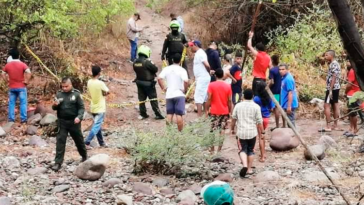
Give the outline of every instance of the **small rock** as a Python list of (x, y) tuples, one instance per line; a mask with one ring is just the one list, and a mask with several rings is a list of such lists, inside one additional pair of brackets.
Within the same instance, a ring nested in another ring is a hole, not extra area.
[(84, 112), (83, 120), (93, 119), (93, 116), (88, 112)]
[[(314, 155), (320, 160), (324, 159), (325, 155), (325, 151), (326, 149), (325, 145), (320, 144), (318, 145), (309, 146), (309, 148), (311, 151), (313, 155)], [(309, 153), (306, 149), (304, 152), (305, 159), (308, 160), (313, 160), (313, 156), (309, 154)]]
[(47, 114), (46, 114), (40, 122), (40, 123), (42, 126), (46, 126), (52, 123), (56, 122), (57, 118), (55, 115), (49, 113)]
[(178, 195), (177, 200), (177, 202), (181, 202), (183, 201), (190, 200), (194, 203), (191, 204), (194, 204), (198, 199), (198, 197), (192, 192), (194, 191), (188, 190), (182, 192)]
[(42, 115), (39, 113), (37, 114), (36, 114), (32, 116), (29, 118), (28, 119), (28, 124), (31, 125), (35, 125), (39, 123), (42, 119)]
[(154, 185), (158, 187), (164, 187), (169, 183), (169, 179), (162, 178), (158, 178), (153, 180), (153, 185)]
[(28, 172), (28, 174), (33, 175), (37, 175), (45, 173), (47, 170), (47, 168), (43, 167), (37, 167), (33, 169), (29, 169)]
[(277, 172), (273, 171), (264, 171), (258, 174), (257, 175), (254, 179), (253, 181), (256, 183), (260, 183), (269, 182), (278, 181), (280, 178), (279, 174)]
[(14, 123), (15, 122), (7, 122), (6, 124), (2, 126), (3, 130), (7, 133), (8, 133), (12, 130)]
[(11, 201), (10, 198), (6, 197), (0, 197), (0, 205), (11, 205)]
[(8, 168), (6, 169), (11, 169), (20, 167), (20, 163), (18, 159), (15, 157), (12, 156), (8, 156), (4, 158), (2, 162), (3, 167)]
[(226, 173), (218, 175), (215, 179), (216, 180), (227, 182), (229, 183), (233, 181), (233, 179), (232, 175), (228, 173)]
[(6, 135), (6, 134), (5, 130), (1, 127), (0, 128), (0, 137), (5, 137)]
[(200, 185), (196, 184), (195, 184), (191, 186), (187, 189), (192, 191), (196, 194), (200, 194), (202, 189), (202, 187)]
[(60, 185), (53, 188), (53, 193), (58, 193), (66, 191), (71, 187), (68, 185)]
[(189, 199), (185, 199), (181, 201), (177, 204), (180, 205), (194, 205), (195, 203), (193, 200)]
[(88, 180), (92, 181), (97, 180), (102, 177), (105, 172), (107, 166), (110, 158), (108, 155), (104, 154), (98, 154), (93, 156), (84, 162), (79, 165), (76, 169), (74, 173), (74, 175), (81, 179)]
[(358, 174), (360, 177), (364, 177), (364, 171), (359, 172)]
[(271, 132), (271, 134), (270, 147), (275, 151), (287, 151), (295, 148), (299, 146), (300, 142), (298, 138), (297, 138), (291, 128), (278, 128)]
[(46, 113), (52, 113), (52, 110), (51, 110), (47, 108), (41, 103), (38, 102), (37, 105), (36, 110), (35, 108), (34, 114), (39, 114), (42, 116), (40, 117), (44, 117), (48, 114)]
[(323, 135), (322, 138), (321, 136), (318, 142), (318, 144), (324, 145), (326, 149), (330, 148), (331, 147), (337, 147), (337, 144), (334, 139), (327, 135)]
[[(328, 179), (324, 173), (320, 171), (309, 171), (303, 175), (303, 179), (306, 181), (311, 182), (329, 182)], [(334, 179), (339, 179), (340, 177), (337, 173), (333, 172), (328, 172), (330, 176)]]
[(217, 163), (226, 161), (226, 158), (222, 157), (216, 157), (212, 159), (212, 163), (213, 162)]
[(161, 189), (160, 192), (161, 194), (166, 196), (167, 195), (174, 195), (175, 193), (172, 189), (168, 188), (164, 188), (166, 189)]
[(146, 184), (140, 182), (136, 182), (133, 186), (133, 191), (136, 192), (141, 193), (147, 195), (152, 195), (152, 193), (153, 193), (151, 188)]
[(30, 137), (29, 141), (29, 145), (34, 146), (42, 147), (47, 146), (47, 145), (46, 141), (41, 138), (41, 137), (34, 135)]
[(124, 195), (118, 195), (116, 201), (117, 205), (133, 205), (133, 200), (132, 196)]
[(31, 125), (27, 127), (26, 134), (31, 135), (36, 135), (37, 134), (37, 130), (38, 128), (32, 125)]
[(118, 184), (121, 184), (122, 182), (122, 180), (116, 178), (112, 178), (103, 183), (103, 186), (108, 187), (113, 187)]

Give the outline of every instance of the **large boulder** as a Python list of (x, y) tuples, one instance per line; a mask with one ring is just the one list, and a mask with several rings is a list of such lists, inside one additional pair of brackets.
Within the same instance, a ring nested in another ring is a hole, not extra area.
[(6, 124), (2, 126), (3, 130), (7, 133), (9, 133), (12, 129), (14, 125), (14, 122), (7, 122)]
[(42, 115), (38, 113), (39, 114), (36, 114), (32, 116), (29, 118), (28, 119), (28, 124), (31, 125), (35, 125), (39, 123), (42, 119)]
[[(314, 155), (320, 160), (324, 159), (325, 155), (326, 148), (325, 145), (319, 144), (317, 145), (309, 146), (309, 148), (311, 151), (313, 155)], [(309, 154), (308, 150), (305, 150), (304, 153), (305, 159), (308, 160), (313, 160), (313, 156), (310, 154)]]
[(271, 134), (270, 147), (275, 151), (287, 151), (295, 148), (299, 146), (300, 142), (298, 138), (290, 128), (276, 128)]
[(49, 113), (45, 115), (40, 122), (41, 125), (44, 126), (50, 125), (52, 123), (56, 122), (57, 118), (55, 115)]
[(2, 127), (0, 127), (0, 137), (5, 137), (6, 136), (6, 132), (4, 131)]
[(26, 134), (29, 135), (33, 135), (37, 134), (37, 130), (38, 128), (32, 125), (30, 125), (27, 127)]
[(100, 179), (103, 175), (104, 174), (110, 158), (108, 155), (104, 154), (98, 154), (93, 156), (84, 162), (79, 165), (76, 169), (74, 173), (74, 175), (81, 179), (85, 180), (89, 180), (92, 181)]

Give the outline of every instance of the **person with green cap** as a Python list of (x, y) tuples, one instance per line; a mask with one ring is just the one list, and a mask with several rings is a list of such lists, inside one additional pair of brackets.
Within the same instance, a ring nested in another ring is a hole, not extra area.
[(133, 64), (133, 68), (136, 74), (136, 77), (135, 81), (137, 86), (138, 92), (138, 98), (140, 102), (139, 107), (140, 114), (139, 119), (144, 119), (148, 118), (146, 107), (144, 101), (149, 98), (153, 110), (156, 116), (155, 119), (165, 119), (162, 114), (158, 106), (156, 87), (155, 88), (156, 83), (155, 78), (158, 71), (158, 67), (150, 60), (151, 50), (148, 46), (142, 45), (138, 48), (138, 53), (139, 57), (135, 61)]
[[(163, 47), (161, 58), (162, 61), (167, 59), (169, 64), (169, 65), (173, 65), (173, 58), (174, 54), (179, 54), (182, 56), (186, 44), (186, 47), (188, 42), (186, 38), (186, 37), (183, 33), (179, 32), (180, 25), (177, 20), (173, 20), (170, 24), (171, 33), (169, 33), (166, 37), (164, 42)], [(188, 73), (186, 61), (184, 59), (181, 66), (186, 69)]]
[(234, 194), (232, 189), (228, 183), (221, 181), (217, 180), (204, 186), (201, 191), (201, 195), (203, 198), (206, 205), (233, 205), (234, 203)]

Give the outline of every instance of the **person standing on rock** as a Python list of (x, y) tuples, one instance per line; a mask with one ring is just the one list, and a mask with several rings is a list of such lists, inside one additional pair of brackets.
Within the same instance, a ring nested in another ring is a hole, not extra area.
[(206, 52), (208, 59), (209, 64), (211, 69), (210, 72), (211, 78), (211, 82), (212, 82), (216, 81), (216, 77), (215, 74), (216, 70), (218, 70), (222, 68), (221, 66), (221, 62), (219, 53), (217, 49), (218, 48), (216, 42), (212, 41), (208, 49), (206, 49)]
[[(272, 58), (271, 57), (273, 67), (270, 69), (269, 74), (269, 86), (275, 98), (279, 103), (280, 101), (281, 85), (282, 77), (279, 72), (279, 56), (277, 55), (273, 55)], [(277, 128), (279, 128), (279, 123), (280, 113), (278, 107), (275, 107), (273, 111), (275, 116), (275, 119), (276, 127), (271, 129), (271, 131), (272, 131)]]
[(234, 105), (235, 105), (241, 101), (242, 89), (242, 78), (241, 73), (242, 75), (242, 69), (241, 65), (242, 61), (242, 53), (239, 51), (237, 51), (235, 55), (235, 60), (234, 64), (230, 70), (231, 77), (232, 76), (233, 76), (236, 82), (231, 84), (232, 92), (232, 101)]
[[(185, 35), (183, 33), (179, 32), (180, 25), (177, 20), (173, 20), (170, 24), (171, 32), (166, 37), (164, 42), (161, 56), (161, 60), (163, 61), (167, 59), (170, 66), (171, 65), (173, 64), (173, 58), (174, 54), (180, 54), (182, 57), (185, 46), (188, 42)], [(181, 59), (183, 60), (182, 65), (182, 67), (186, 69), (187, 73), (188, 73), (187, 65), (185, 59)]]
[(55, 171), (59, 171), (64, 160), (64, 156), (65, 152), (68, 133), (72, 137), (76, 145), (78, 151), (82, 158), (81, 162), (87, 160), (87, 152), (82, 133), (81, 128), (81, 122), (83, 118), (84, 112), (84, 104), (81, 95), (80, 91), (73, 88), (72, 83), (70, 78), (66, 77), (62, 79), (61, 84), (62, 90), (58, 91), (56, 95), (55, 101), (53, 104), (52, 109), (57, 111), (58, 123), (58, 131), (56, 139), (56, 149), (55, 164), (50, 168)]
[(330, 50), (325, 53), (325, 60), (329, 63), (329, 67), (328, 74), (326, 80), (326, 94), (325, 98), (324, 111), (326, 119), (326, 128), (318, 131), (329, 132), (333, 130), (338, 130), (338, 120), (333, 121), (335, 122), (333, 127), (330, 126), (331, 116), (331, 107), (332, 107), (334, 114), (333, 112), (334, 119), (338, 119), (340, 114), (339, 99), (339, 94), (341, 86), (340, 84), (341, 70), (340, 64), (336, 61), (335, 56), (336, 58), (335, 51), (331, 50)]
[[(215, 73), (217, 80), (209, 84), (208, 89), (208, 95), (207, 108), (210, 108), (211, 126), (212, 130), (218, 130), (220, 135), (219, 139), (222, 139), (216, 142), (218, 147), (218, 152), (220, 152), (223, 144), (225, 131), (228, 126), (228, 121), (230, 117), (230, 113), (232, 112), (232, 95), (231, 86), (223, 81), (224, 73), (223, 69), (218, 69)], [(214, 145), (210, 151), (214, 154)]]
[(139, 34), (143, 29), (137, 27), (137, 21), (141, 20), (140, 15), (139, 13), (134, 13), (134, 15), (128, 20), (127, 27), (127, 36), (129, 40), (131, 47), (131, 56), (130, 61), (132, 64), (135, 60), (137, 56), (137, 50)]
[(195, 103), (197, 107), (198, 117), (202, 117), (203, 113), (202, 111), (204, 106), (204, 111), (207, 118), (208, 114), (208, 108), (206, 107), (207, 95), (208, 86), (210, 82), (211, 79), (210, 74), (210, 66), (208, 62), (207, 56), (204, 50), (200, 47), (202, 47), (201, 41), (195, 40), (189, 43), (189, 45), (193, 53), (195, 53), (193, 65), (193, 70), (195, 78), (196, 84), (194, 98)]
[[(280, 64), (279, 66), (279, 70), (281, 77), (282, 75), (281, 90), (281, 94), (280, 96), (281, 100), (280, 104), (281, 106), (285, 111), (287, 115), (287, 116), (294, 126), (295, 126), (295, 112), (299, 105), (298, 103), (298, 99), (297, 94), (295, 81), (288, 69), (289, 68), (287, 64)], [(283, 121), (283, 127), (286, 127), (286, 122), (284, 118)]]
[[(178, 129), (180, 131), (182, 131), (184, 124), (183, 119), (183, 115), (185, 115), (185, 100), (186, 102), (185, 96), (186, 90), (188, 87), (188, 76), (186, 71), (184, 68), (180, 67), (181, 55), (177, 53), (178, 54), (174, 54), (173, 59), (174, 64), (170, 66), (164, 68), (158, 77), (158, 82), (163, 91), (166, 92), (166, 107), (168, 123), (171, 124), (173, 123), (173, 117), (176, 116)], [(167, 85), (165, 85), (164, 80), (166, 81)]]
[(250, 89), (246, 89), (243, 94), (244, 100), (236, 105), (233, 111), (232, 118), (231, 129), (231, 133), (235, 136), (235, 126), (237, 123), (237, 134), (236, 132), (238, 142), (237, 142), (239, 150), (239, 156), (243, 165), (243, 167), (240, 172), (240, 176), (244, 177), (248, 174), (253, 174), (252, 167), (253, 162), (254, 158), (254, 149), (256, 142), (256, 137), (262, 138), (263, 128), (262, 123), (263, 123), (260, 106), (253, 102), (253, 91)]
[(147, 46), (141, 45), (138, 50), (138, 54), (139, 56), (133, 64), (133, 68), (136, 74), (136, 80), (135, 80), (138, 90), (138, 98), (140, 102), (139, 107), (140, 114), (139, 119), (145, 119), (150, 117), (147, 115), (147, 111), (144, 100), (145, 102), (149, 98), (152, 108), (155, 114), (155, 119), (159, 120), (161, 119), (165, 119), (162, 114), (158, 106), (157, 92), (155, 87), (156, 83), (155, 78), (158, 71), (158, 67), (149, 59), (151, 54), (151, 49)]
[(86, 147), (87, 149), (91, 149), (91, 148), (90, 144), (96, 134), (100, 147), (106, 147), (102, 134), (102, 130), (101, 128), (104, 121), (104, 119), (106, 111), (106, 101), (105, 96), (109, 94), (109, 90), (105, 83), (99, 80), (99, 78), (101, 74), (101, 68), (98, 66), (92, 66), (92, 79), (88, 80), (87, 87), (91, 97), (91, 114), (92, 114), (94, 118), (94, 122), (91, 129), (89, 134), (85, 141)]
[(252, 73), (254, 77), (252, 85), (252, 88), (255, 96), (257, 94), (256, 85), (258, 82), (262, 81), (266, 82), (266, 73), (268, 68), (272, 67), (271, 65), (271, 61), (270, 57), (265, 51), (265, 46), (263, 43), (259, 43), (256, 45), (257, 51), (252, 45), (252, 39), (255, 33), (251, 32), (250, 31), (247, 46), (251, 52), (254, 58), (253, 68), (253, 72)]
[(27, 65), (19, 60), (20, 55), (18, 49), (12, 49), (9, 53), (11, 54), (12, 60), (6, 64), (2, 71), (2, 76), (5, 81), (8, 82), (9, 88), (9, 96), (8, 119), (9, 122), (15, 122), (15, 109), (17, 98), (19, 98), (20, 102), (20, 115), (21, 123), (27, 123), (27, 90), (26, 86), (27, 86), (31, 78), (31, 72)]
[(261, 155), (259, 160), (260, 162), (264, 162), (266, 158), (265, 153), (265, 132), (268, 127), (269, 124), (270, 114), (271, 111), (275, 106), (269, 95), (265, 89), (267, 85), (266, 84), (266, 83), (262, 81), (258, 83), (257, 84), (257, 95), (253, 97), (255, 98), (253, 100), (256, 104), (260, 106), (263, 120), (263, 131), (261, 137), (260, 139), (259, 137), (259, 146)]

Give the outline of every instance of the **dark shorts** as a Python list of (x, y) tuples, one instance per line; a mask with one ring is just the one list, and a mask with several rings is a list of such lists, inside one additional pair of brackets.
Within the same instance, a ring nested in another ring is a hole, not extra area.
[(259, 78), (255, 78), (253, 79), (252, 88), (253, 92), (256, 97), (257, 93), (257, 84), (260, 82), (266, 82), (266, 80), (264, 79)]
[(166, 101), (166, 110), (168, 115), (174, 115), (172, 114), (181, 115), (185, 115), (185, 97), (178, 97), (174, 98), (168, 99)]
[(226, 130), (228, 126), (229, 115), (210, 115), (211, 121), (211, 126), (212, 130)]
[[(357, 110), (359, 107), (358, 103), (354, 102), (356, 103), (349, 104), (349, 99), (347, 104), (348, 108), (348, 112), (350, 113), (349, 115), (351, 117), (356, 117), (358, 115), (358, 111), (354, 112), (351, 111), (355, 110)], [(349, 112), (351, 112), (353, 113), (351, 113)]]
[(241, 147), (241, 151), (239, 152), (243, 152), (248, 155), (246, 156), (251, 156), (255, 154), (254, 152), (254, 148), (256, 143), (256, 137), (253, 137), (255, 138), (244, 140), (246, 139), (239, 139), (239, 140)]
[[(336, 89), (338, 90), (333, 90), (332, 93), (332, 99), (330, 99), (330, 104), (338, 103), (339, 99), (339, 95), (340, 89)], [(329, 94), (329, 90), (326, 91), (325, 99), (325, 103), (327, 103), (327, 102), (328, 98), (327, 100)]]

